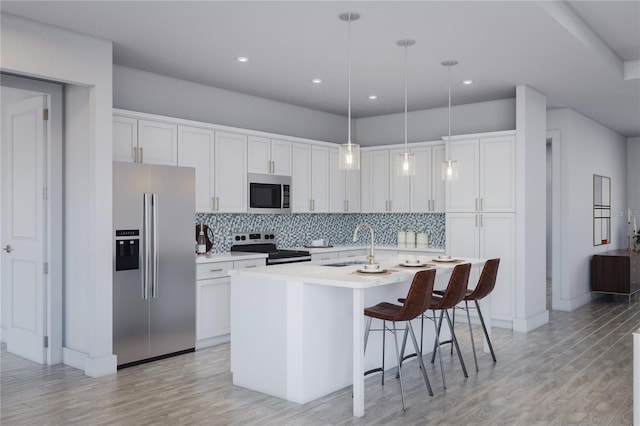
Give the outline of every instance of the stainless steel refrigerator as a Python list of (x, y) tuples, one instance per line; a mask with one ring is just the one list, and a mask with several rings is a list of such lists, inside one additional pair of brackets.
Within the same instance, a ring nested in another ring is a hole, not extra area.
[(193, 230), (195, 218), (195, 170), (191, 168), (113, 162), (113, 266), (113, 348), (119, 368), (147, 361), (195, 350), (195, 259)]

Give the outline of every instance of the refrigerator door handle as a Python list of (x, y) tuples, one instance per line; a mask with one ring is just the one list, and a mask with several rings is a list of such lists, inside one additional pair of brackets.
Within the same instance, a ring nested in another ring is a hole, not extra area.
[(143, 250), (142, 268), (141, 281), (142, 299), (146, 300), (148, 299), (149, 269), (149, 265), (150, 261), (149, 256), (149, 223), (148, 200), (148, 194), (143, 192), (142, 209), (142, 214)]
[(158, 288), (158, 259), (159, 255), (158, 248), (158, 228), (157, 205), (157, 198), (155, 193), (151, 193), (151, 207), (152, 229), (152, 234), (153, 242), (152, 247), (153, 251), (152, 266), (152, 275), (151, 298), (157, 298)]

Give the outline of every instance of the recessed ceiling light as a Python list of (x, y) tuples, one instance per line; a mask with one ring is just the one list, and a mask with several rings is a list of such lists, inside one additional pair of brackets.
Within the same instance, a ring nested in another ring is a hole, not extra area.
[(314, 78), (310, 81), (315, 84), (319, 84), (322, 83), (322, 79), (318, 78)]
[(474, 81), (470, 79), (466, 79), (468, 80), (464, 80), (463, 79), (462, 84), (466, 85), (470, 85), (474, 83)]
[(240, 56), (235, 59), (239, 62), (248, 62), (249, 60), (249, 58), (245, 56)]
[(368, 98), (370, 100), (375, 100), (379, 97), (377, 95), (373, 94), (371, 95), (369, 95)]

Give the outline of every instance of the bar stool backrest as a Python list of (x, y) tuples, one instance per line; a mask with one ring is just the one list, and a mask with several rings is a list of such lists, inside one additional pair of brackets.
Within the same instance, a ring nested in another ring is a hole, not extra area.
[(479, 300), (485, 297), (492, 292), (495, 286), (500, 261), (499, 257), (494, 259), (490, 259), (486, 261), (475, 289), (465, 298), (468, 300)]
[(447, 287), (441, 299), (430, 307), (432, 309), (448, 309), (453, 307), (463, 300), (467, 291), (469, 276), (471, 267), (471, 263), (463, 263), (454, 267)]
[(398, 312), (394, 319), (396, 321), (404, 321), (411, 320), (421, 315), (430, 307), (434, 284), (436, 269), (417, 271), (413, 279), (408, 293), (402, 307)]

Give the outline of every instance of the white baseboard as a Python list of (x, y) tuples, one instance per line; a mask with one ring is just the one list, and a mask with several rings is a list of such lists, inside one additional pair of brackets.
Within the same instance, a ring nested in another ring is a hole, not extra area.
[(115, 373), (117, 372), (117, 357), (114, 355), (110, 355), (100, 358), (90, 358), (88, 354), (68, 348), (63, 348), (63, 363), (70, 366), (84, 371), (85, 375), (93, 378)]
[(549, 312), (546, 310), (536, 315), (528, 318), (523, 319), (515, 318), (513, 321), (513, 331), (526, 333), (544, 325), (549, 322)]
[(63, 364), (73, 367), (77, 369), (84, 370), (84, 365), (87, 354), (79, 351), (74, 350), (69, 348), (63, 347), (62, 352), (62, 360)]
[(565, 311), (569, 312), (589, 303), (593, 300), (594, 296), (590, 292), (575, 298), (556, 301), (552, 301), (552, 310)]
[(197, 340), (196, 343), (195, 349), (198, 350), (209, 347), (215, 346), (226, 343), (230, 342), (230, 334), (224, 334), (226, 335), (218, 336), (214, 337), (205, 339)]

